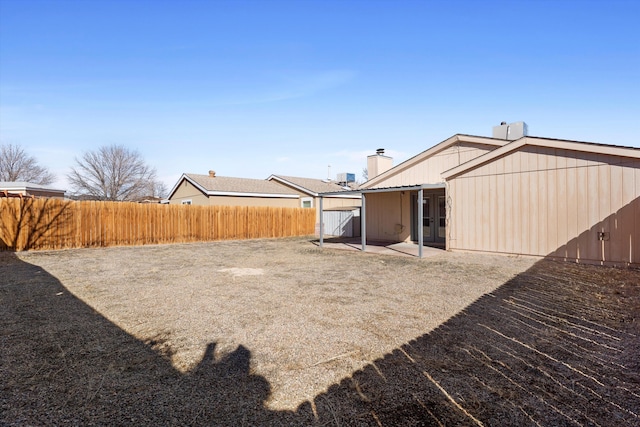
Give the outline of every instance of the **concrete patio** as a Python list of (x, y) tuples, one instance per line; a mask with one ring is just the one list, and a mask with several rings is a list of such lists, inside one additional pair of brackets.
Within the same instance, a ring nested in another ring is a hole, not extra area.
[[(404, 256), (419, 257), (419, 247), (417, 243), (411, 242), (395, 242), (367, 241), (365, 249), (365, 252), (386, 255)], [(333, 249), (355, 251), (361, 251), (362, 247), (362, 243), (361, 238), (324, 238), (322, 247), (328, 249)], [(444, 253), (444, 247), (428, 246), (423, 246), (423, 259)], [(316, 239), (313, 243), (320, 246), (320, 242)]]

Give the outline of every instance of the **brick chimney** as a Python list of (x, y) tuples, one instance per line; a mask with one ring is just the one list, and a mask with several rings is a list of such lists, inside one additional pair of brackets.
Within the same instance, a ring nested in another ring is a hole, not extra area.
[(209, 177), (214, 178), (216, 174), (217, 173), (213, 170), (209, 170)]
[(371, 155), (367, 157), (367, 170), (368, 180), (372, 179), (386, 171), (392, 168), (393, 164), (393, 159), (390, 157), (384, 155), (384, 148), (380, 148), (376, 150), (376, 155)]

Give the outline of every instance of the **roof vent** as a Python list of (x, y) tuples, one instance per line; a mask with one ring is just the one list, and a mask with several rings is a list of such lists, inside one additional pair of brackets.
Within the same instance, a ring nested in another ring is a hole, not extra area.
[(384, 155), (385, 150), (383, 149), (385, 148), (379, 148), (376, 150), (376, 154), (379, 155)]
[(217, 173), (213, 170), (209, 170), (209, 177), (214, 178), (216, 174)]

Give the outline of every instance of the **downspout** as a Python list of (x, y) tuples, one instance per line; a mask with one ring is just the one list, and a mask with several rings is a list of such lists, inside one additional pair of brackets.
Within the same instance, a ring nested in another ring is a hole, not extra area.
[(324, 230), (323, 223), (323, 196), (319, 196), (319, 208), (320, 212), (319, 217), (319, 246), (323, 248), (323, 234)]
[(417, 205), (418, 213), (418, 250), (419, 259), (423, 257), (423, 240), (424, 236), (423, 219), (423, 193), (424, 191), (421, 187), (418, 191), (418, 201)]
[(361, 193), (361, 235), (362, 249), (363, 253), (366, 249), (366, 200), (365, 193)]
[(449, 249), (451, 237), (451, 231), (452, 205), (449, 190), (449, 182), (445, 180), (445, 250), (448, 251)]

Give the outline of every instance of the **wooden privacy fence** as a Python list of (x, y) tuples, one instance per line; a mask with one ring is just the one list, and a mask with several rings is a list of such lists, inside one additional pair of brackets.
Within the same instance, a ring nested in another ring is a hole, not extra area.
[(28, 199), (0, 198), (0, 250), (62, 249), (68, 248), (177, 243), (234, 239), (269, 238), (311, 235), (315, 232), (315, 209), (262, 207), (210, 206), (143, 204), (127, 202), (111, 202), (89, 201), (76, 202), (53, 199)]

